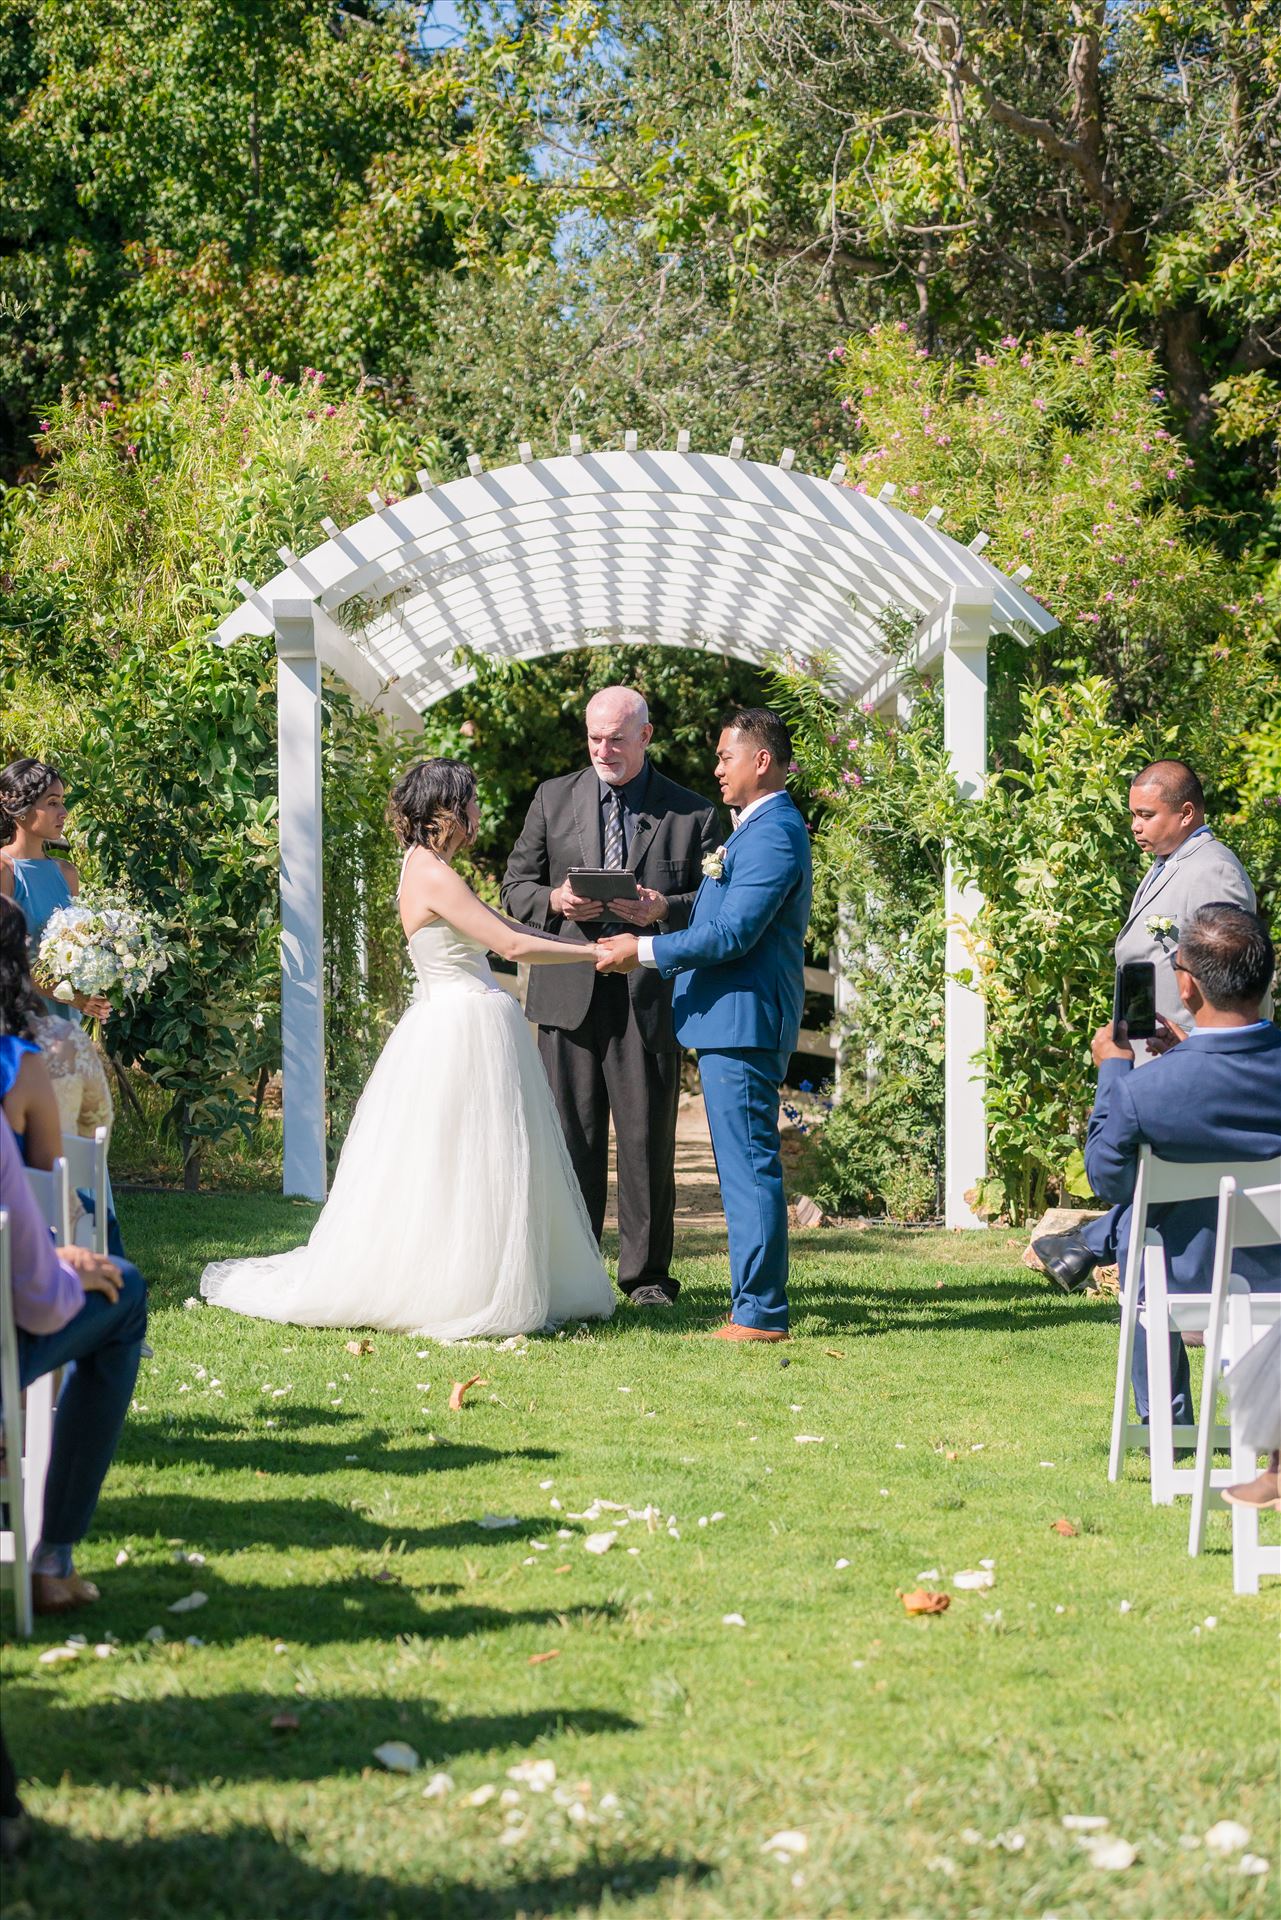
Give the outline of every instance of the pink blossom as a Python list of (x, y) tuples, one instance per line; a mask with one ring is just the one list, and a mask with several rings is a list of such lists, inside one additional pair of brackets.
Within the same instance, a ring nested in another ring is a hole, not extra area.
[(1018, 345), (1017, 338), (1010, 334), (1003, 336), (1000, 344), (1003, 349), (1011, 349)]
[(1026, 352), (1020, 356), (1020, 366), (1026, 369), (1030, 369), (1033, 364), (1033, 357), (1030, 352)]
[(338, 408), (331, 404), (327, 404), (323, 410), (326, 417), (331, 417), (337, 414)]
[(1167, 468), (1165, 477), (1170, 480), (1173, 480), (1177, 478), (1177, 470), (1173, 468)]
[(1073, 465), (1072, 457), (1066, 453), (1062, 459), (1062, 466), (1066, 468)]
[(909, 331), (908, 324), (905, 322), (901, 321), (897, 323), (897, 331), (901, 334), (905, 334)]
[(865, 699), (860, 703), (862, 711), (866, 714), (871, 714), (874, 710), (873, 702), (869, 699)]
[(1035, 396), (1033, 402), (1034, 406), (1039, 410), (1043, 412), (1046, 408), (1047, 404), (1046, 398), (1039, 396)]
[(910, 497), (919, 497), (922, 491), (921, 485), (914, 483), (907, 487), (906, 491)]
[(51, 422), (47, 420), (41, 420), (39, 423), (39, 430), (43, 433), (51, 432)]
[(830, 364), (843, 361), (846, 356), (846, 349), (842, 346), (837, 345), (828, 351), (827, 358)]
[(840, 409), (845, 412), (851, 411), (854, 403), (849, 396), (843, 396), (840, 401)]

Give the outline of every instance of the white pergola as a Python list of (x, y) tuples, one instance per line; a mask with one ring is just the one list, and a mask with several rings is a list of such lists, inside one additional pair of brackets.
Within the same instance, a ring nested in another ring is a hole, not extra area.
[[(260, 587), (238, 581), (244, 599), (212, 636), (224, 646), (246, 635), (275, 636), (278, 676), (285, 1192), (322, 1200), (326, 1191), (320, 693), (324, 667), (397, 726), (416, 732), (424, 712), (474, 678), (459, 649), (520, 661), (596, 644), (634, 640), (713, 652), (758, 664), (781, 655), (827, 654), (849, 694), (881, 707), (896, 700), (904, 669), (888, 659), (880, 616), (905, 613), (915, 624), (906, 663), (942, 672), (946, 744), (961, 793), (977, 794), (985, 777), (987, 650), (992, 633), (1045, 634), (1058, 624), (1019, 584), (982, 557), (984, 533), (965, 547), (941, 531), (937, 506), (919, 518), (901, 508), (888, 485), (874, 498), (845, 484), (841, 465), (824, 480), (797, 471), (789, 448), (774, 466), (746, 460), (738, 438), (724, 455), (691, 452), (682, 433), (674, 450), (641, 450), (631, 432), (622, 451), (585, 452), (575, 435), (569, 454), (538, 461), (522, 442), (517, 463), (488, 471), (472, 455), (469, 476), (437, 486), (422, 472), (418, 494), (392, 503), (371, 492), (371, 513), (346, 529), (323, 520), (324, 541), (302, 557), (281, 548), (282, 570)], [(945, 1192), (949, 1226), (981, 1225), (963, 1197), (985, 1172), (982, 1000), (954, 976), (968, 963), (962, 931), (981, 902), (947, 875)]]

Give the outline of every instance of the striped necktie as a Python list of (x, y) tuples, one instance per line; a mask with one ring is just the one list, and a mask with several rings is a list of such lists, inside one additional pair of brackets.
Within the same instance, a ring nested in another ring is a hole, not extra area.
[(622, 798), (616, 790), (611, 792), (607, 809), (604, 836), (603, 865), (606, 870), (622, 870), (625, 863)]

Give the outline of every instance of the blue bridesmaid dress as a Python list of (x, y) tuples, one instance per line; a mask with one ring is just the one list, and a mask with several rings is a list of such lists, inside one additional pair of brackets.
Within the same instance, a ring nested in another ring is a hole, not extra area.
[[(27, 928), (30, 953), (33, 965), (45, 927), (54, 912), (70, 903), (73, 896), (61, 866), (56, 859), (14, 859), (9, 862), (14, 881), (14, 901), (23, 913)], [(45, 1012), (80, 1023), (79, 1014), (74, 1008), (41, 994)]]

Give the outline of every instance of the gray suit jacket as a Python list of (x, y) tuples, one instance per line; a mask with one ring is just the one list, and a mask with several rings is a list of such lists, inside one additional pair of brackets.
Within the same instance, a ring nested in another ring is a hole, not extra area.
[[(590, 766), (580, 772), (546, 781), (537, 788), (521, 834), (511, 854), (501, 888), (502, 907), (513, 918), (538, 929), (582, 941), (594, 938), (593, 923), (567, 923), (550, 911), (550, 894), (572, 867), (598, 868), (602, 863), (600, 787), (596, 771)], [(685, 928), (702, 878), (702, 860), (722, 838), (712, 803), (670, 780), (652, 765), (645, 803), (631, 834), (627, 863), (640, 883), (667, 896), (669, 917), (651, 933)], [(586, 1019), (597, 977), (588, 967), (534, 966), (530, 969), (525, 1011), (530, 1020), (543, 1027), (574, 1030)], [(655, 1053), (677, 1049), (671, 1015), (672, 984), (648, 967), (626, 975), (637, 1026), (646, 1047)]]
[[(1228, 902), (1254, 911), (1256, 902), (1255, 892), (1238, 858), (1211, 833), (1188, 839), (1157, 874), (1155, 861), (1138, 888), (1114, 948), (1117, 965), (1134, 961), (1155, 962), (1157, 1011), (1187, 1029), (1191, 1020), (1179, 997), (1178, 978), (1172, 963), (1183, 927), (1198, 908), (1213, 902)], [(1150, 933), (1147, 922), (1158, 918), (1173, 922), (1169, 933)], [(1146, 1049), (1135, 1043), (1136, 1060), (1147, 1058)]]

